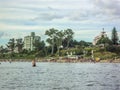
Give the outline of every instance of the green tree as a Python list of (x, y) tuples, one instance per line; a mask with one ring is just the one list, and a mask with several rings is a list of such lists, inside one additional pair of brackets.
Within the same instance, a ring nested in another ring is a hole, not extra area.
[(18, 50), (18, 53), (22, 52), (23, 47), (23, 43), (22, 38), (18, 38), (20, 39), (16, 39), (16, 46)]
[(0, 57), (3, 57), (3, 55), (5, 51), (6, 50), (2, 47), (4, 46), (0, 46)]
[(60, 49), (61, 48), (63, 47), (62, 44), (64, 36), (64, 35), (63, 31), (58, 31), (56, 34), (55, 42), (57, 47), (58, 53), (59, 55)]
[(80, 46), (85, 47), (93, 45), (91, 44), (93, 43), (83, 41), (82, 39), (79, 43)]
[(70, 42), (73, 38), (74, 32), (73, 33), (72, 29), (68, 29), (64, 31), (65, 39), (68, 39), (66, 40), (67, 42), (67, 49), (69, 46)]
[(55, 40), (56, 34), (58, 31), (59, 30), (53, 28), (48, 30), (45, 32), (45, 35), (48, 35), (49, 37), (46, 41), (49, 43), (52, 48), (51, 54), (55, 53), (54, 52)]
[(10, 57), (12, 60), (12, 57), (14, 57), (15, 43), (15, 39), (13, 38), (11, 39), (9, 39), (9, 41), (7, 45), (8, 49), (10, 52)]
[(11, 52), (11, 53), (14, 52), (15, 46), (15, 39), (13, 38), (11, 39), (10, 39), (7, 45), (7, 46)]
[(35, 47), (35, 51), (39, 51), (44, 49), (45, 47), (45, 42), (43, 41), (35, 40), (35, 43), (33, 44)]
[(4, 53), (4, 49), (3, 46), (0, 46), (0, 53), (3, 54)]
[(111, 38), (113, 45), (118, 45), (118, 42), (119, 40), (116, 28), (114, 27), (112, 31), (112, 38)]
[(102, 36), (99, 40), (98, 39), (97, 45), (101, 44), (105, 45), (104, 46), (108, 44), (109, 46), (111, 44), (111, 40), (107, 37)]

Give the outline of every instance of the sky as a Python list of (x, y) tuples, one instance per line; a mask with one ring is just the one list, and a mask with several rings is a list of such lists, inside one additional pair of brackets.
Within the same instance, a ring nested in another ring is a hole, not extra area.
[(78, 40), (78, 41), (82, 40), (90, 42), (92, 42), (95, 36), (100, 35), (98, 34), (102, 31), (103, 27), (110, 39), (113, 27), (115, 27), (118, 32), (119, 38), (120, 36), (120, 0), (0, 0), (0, 45), (6, 45), (10, 38), (24, 38), (24, 36), (30, 35), (31, 32), (34, 32), (41, 37), (42, 40), (46, 40), (47, 36), (44, 35), (46, 30), (50, 30), (48, 29), (53, 28), (60, 30), (64, 30), (69, 28), (73, 30), (75, 34), (74, 35), (74, 39)]

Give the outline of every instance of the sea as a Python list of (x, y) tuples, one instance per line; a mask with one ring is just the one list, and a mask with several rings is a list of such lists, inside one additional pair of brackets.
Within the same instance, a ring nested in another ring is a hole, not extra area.
[(32, 63), (30, 62), (11, 62), (13, 63), (5, 62), (1, 62), (0, 67), (0, 90), (120, 90), (120, 63), (63, 63), (45, 62), (38, 62), (36, 63), (36, 67), (32, 67)]

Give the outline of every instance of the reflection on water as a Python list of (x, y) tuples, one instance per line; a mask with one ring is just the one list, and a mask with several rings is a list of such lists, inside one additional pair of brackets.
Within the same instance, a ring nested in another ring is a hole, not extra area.
[(111, 64), (103, 63), (62, 63), (37, 63), (37, 67), (32, 67), (31, 63), (29, 62), (16, 62), (10, 63), (6, 62), (0, 64), (0, 90), (120, 90), (120, 64), (115, 63)]

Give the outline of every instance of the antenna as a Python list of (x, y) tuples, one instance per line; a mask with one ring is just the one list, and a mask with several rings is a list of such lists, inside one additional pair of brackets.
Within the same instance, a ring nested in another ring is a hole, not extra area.
[(105, 33), (105, 32), (103, 27), (103, 32), (101, 33)]
[(103, 31), (104, 33), (104, 29), (103, 27)]

